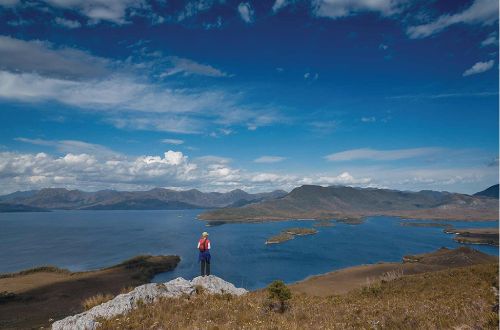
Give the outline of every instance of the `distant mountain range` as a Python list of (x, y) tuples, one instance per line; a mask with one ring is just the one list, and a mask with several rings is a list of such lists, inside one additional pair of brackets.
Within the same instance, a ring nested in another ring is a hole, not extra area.
[(158, 209), (198, 209), (242, 206), (250, 203), (263, 201), (284, 196), (287, 192), (280, 190), (267, 193), (251, 194), (239, 189), (224, 193), (213, 192), (205, 193), (195, 189), (183, 191), (178, 191), (160, 188), (144, 191), (127, 192), (123, 191), (105, 190), (94, 192), (86, 192), (78, 190), (69, 190), (61, 188), (47, 188), (45, 189), (13, 193), (0, 197), (0, 212), (43, 211), (59, 209), (70, 210), (74, 209), (87, 210), (129, 210)]
[(482, 196), (496, 198), (498, 199), (499, 197), (499, 184), (496, 184), (480, 192), (474, 194), (474, 196)]
[(301, 219), (350, 218), (362, 218), (367, 216), (380, 215), (397, 216), (426, 219), (486, 220), (498, 220), (498, 200), (493, 198), (481, 196), (473, 196), (455, 193), (431, 191), (410, 192), (384, 189), (364, 188), (356, 188), (340, 186), (325, 187), (310, 185), (304, 185), (293, 190), (288, 194), (280, 198), (254, 203), (240, 207), (231, 207), (208, 211), (200, 214), (199, 218), (206, 220), (268, 220)]

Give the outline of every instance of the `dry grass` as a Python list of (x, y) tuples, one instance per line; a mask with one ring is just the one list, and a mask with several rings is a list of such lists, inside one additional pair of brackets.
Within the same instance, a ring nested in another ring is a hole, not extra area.
[(94, 307), (101, 304), (106, 302), (114, 298), (114, 295), (108, 294), (102, 295), (104, 294), (98, 294), (85, 299), (82, 303), (82, 305), (85, 310), (89, 310)]
[(289, 302), (289, 309), (284, 313), (273, 312), (266, 305), (266, 292), (258, 291), (239, 297), (224, 295), (207, 295), (203, 293), (189, 297), (165, 299), (153, 304), (141, 306), (129, 314), (115, 319), (102, 321), (102, 329), (310, 329), (449, 329), (457, 327), (464, 328), (498, 329), (498, 315), (494, 310), (494, 306), (498, 301), (491, 287), (498, 287), (498, 264), (487, 264), (430, 273), (402, 276), (398, 273), (389, 275), (390, 281), (379, 281), (371, 287), (353, 291), (345, 295), (322, 298), (296, 294)]

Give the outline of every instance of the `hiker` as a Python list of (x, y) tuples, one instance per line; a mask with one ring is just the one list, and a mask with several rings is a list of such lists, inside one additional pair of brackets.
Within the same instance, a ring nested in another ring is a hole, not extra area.
[(210, 261), (211, 257), (210, 252), (210, 248), (211, 248), (209, 239), (208, 238), (209, 234), (207, 232), (203, 232), (201, 237), (198, 243), (199, 255), (199, 261), (201, 264), (201, 276), (205, 276), (210, 275)]

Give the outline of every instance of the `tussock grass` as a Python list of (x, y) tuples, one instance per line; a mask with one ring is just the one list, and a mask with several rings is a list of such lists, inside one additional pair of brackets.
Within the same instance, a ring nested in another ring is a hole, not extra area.
[(54, 266), (39, 266), (41, 267), (37, 267), (24, 270), (19, 272), (13, 273), (0, 274), (0, 279), (5, 278), (11, 278), (41, 272), (48, 272), (57, 273), (68, 274), (72, 273), (70, 271), (66, 269), (62, 269)]
[(498, 315), (493, 308), (499, 302), (492, 287), (498, 288), (498, 264), (480, 265), (417, 275), (398, 276), (401, 274), (392, 274), (389, 281), (379, 281), (371, 287), (359, 289), (342, 296), (332, 296), (324, 298), (304, 295), (293, 295), (289, 301), (287, 310), (283, 313), (272, 312), (266, 305), (267, 296), (265, 291), (256, 291), (240, 297), (201, 294), (179, 298), (163, 299), (155, 303), (143, 305), (130, 313), (111, 320), (102, 320), (101, 329), (309, 329), (439, 329), (464, 328), (498, 329)]
[(85, 310), (89, 310), (94, 307), (101, 304), (106, 302), (114, 298), (114, 295), (108, 294), (98, 294), (85, 299), (82, 303), (82, 305)]

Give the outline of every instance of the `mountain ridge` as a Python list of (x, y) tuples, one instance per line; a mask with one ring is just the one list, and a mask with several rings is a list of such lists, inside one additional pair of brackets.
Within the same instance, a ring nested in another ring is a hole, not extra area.
[(326, 187), (310, 185), (303, 185), (292, 190), (289, 194), (277, 199), (254, 203), (240, 207), (218, 209), (205, 212), (198, 216), (203, 220), (275, 220), (298, 219), (351, 218), (362, 218), (368, 216), (382, 215), (420, 218), (470, 220), (498, 220), (498, 201), (491, 198), (455, 193), (424, 190), (416, 192), (371, 188), (359, 188), (340, 186), (332, 186)]
[(200, 209), (225, 207), (235, 203), (244, 204), (271, 199), (285, 195), (286, 191), (276, 190), (271, 192), (251, 194), (238, 189), (226, 193), (210, 192), (205, 193), (195, 189), (180, 191), (162, 188), (155, 188), (145, 191), (126, 191), (104, 190), (93, 192), (87, 192), (79, 190), (71, 190), (64, 188), (44, 188), (37, 191), (18, 192), (0, 197), (1, 205), (0, 211), (13, 209), (12, 205), (16, 205), (16, 211), (22, 211), (21, 207), (25, 206), (27, 210), (50, 210), (59, 209), (110, 210), (117, 209), (121, 210), (134, 209)]

